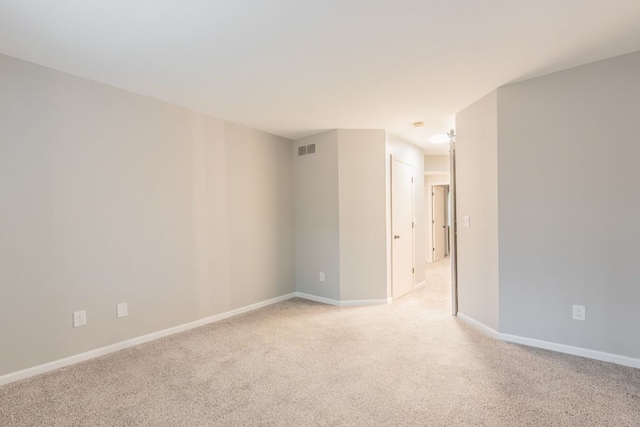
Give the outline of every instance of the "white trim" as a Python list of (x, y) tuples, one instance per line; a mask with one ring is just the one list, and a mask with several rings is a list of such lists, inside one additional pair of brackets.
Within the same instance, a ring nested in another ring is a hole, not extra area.
[(421, 288), (425, 286), (426, 285), (426, 281), (423, 281), (415, 285), (414, 286), (414, 290), (420, 289)]
[(313, 295), (305, 293), (300, 292), (296, 292), (295, 296), (305, 299), (322, 303), (331, 305), (344, 307), (347, 306), (362, 306), (383, 305), (390, 304), (392, 300), (391, 298), (383, 299), (351, 300), (344, 300), (340, 301), (323, 297)]
[(640, 368), (640, 359), (637, 359), (621, 355), (562, 344), (498, 332), (491, 328), (459, 312), (458, 316), (461, 320), (493, 337), (504, 341), (553, 351), (587, 358), (636, 368)]
[(458, 312), (456, 316), (466, 323), (472, 326), (490, 336), (497, 339), (501, 339), (500, 335), (497, 331), (482, 323), (468, 316), (467, 316), (460, 312)]
[(0, 386), (30, 377), (105, 355), (130, 347), (182, 332), (219, 321), (273, 304), (287, 300), (296, 297), (295, 292), (285, 295), (267, 300), (191, 322), (116, 343), (110, 345), (29, 368), (0, 376)]
[(640, 368), (640, 359), (636, 359), (621, 355), (567, 345), (518, 336), (507, 334), (500, 334), (500, 338), (505, 341), (549, 350), (597, 360), (636, 368)]
[(327, 298), (300, 292), (295, 292), (295, 296), (304, 299), (308, 300), (322, 303), (330, 305), (338, 306), (340, 305), (340, 301), (335, 300)]

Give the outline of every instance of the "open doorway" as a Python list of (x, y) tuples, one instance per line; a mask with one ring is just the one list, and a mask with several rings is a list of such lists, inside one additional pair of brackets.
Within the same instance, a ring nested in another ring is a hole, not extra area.
[(432, 257), (433, 262), (440, 261), (449, 255), (449, 249), (450, 245), (449, 236), (450, 223), (449, 214), (450, 209), (449, 196), (449, 185), (434, 185), (431, 192), (432, 204), (431, 202), (432, 216), (431, 232), (432, 240)]
[[(435, 262), (447, 257), (450, 253), (451, 244), (449, 236), (449, 232), (451, 225), (451, 197), (449, 175), (440, 174), (436, 175), (425, 175), (425, 202), (426, 226), (427, 257), (425, 261), (427, 263)], [(425, 163), (433, 156), (426, 155)]]
[[(425, 211), (427, 254), (425, 261), (425, 273), (426, 283), (430, 283), (430, 278), (441, 277), (452, 277), (451, 283), (455, 283), (453, 279), (452, 256), (454, 234), (454, 204), (455, 204), (451, 173), (452, 163), (452, 158), (449, 154), (445, 155), (433, 155), (425, 154), (425, 175), (424, 180), (425, 198)], [(454, 285), (451, 292), (453, 315), (457, 313), (457, 297)]]

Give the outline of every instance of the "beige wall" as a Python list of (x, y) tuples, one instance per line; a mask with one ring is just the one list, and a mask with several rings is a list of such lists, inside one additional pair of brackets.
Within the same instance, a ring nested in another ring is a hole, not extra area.
[[(498, 145), (497, 122), (497, 93), (494, 91), (456, 115), (457, 134), (456, 143), (457, 241), (458, 288), (459, 292), (459, 312), (472, 318), (496, 330), (498, 329), (498, 200), (497, 151)], [(470, 228), (465, 228), (464, 216), (470, 216)]]
[(449, 155), (424, 155), (424, 167), (426, 173), (438, 173), (449, 172), (450, 168), (450, 160)]
[[(2, 205), (0, 228), (0, 285), (2, 348), (0, 355), (0, 375), (58, 359), (285, 294), (294, 292), (292, 142), (127, 92), (0, 55), (0, 198)], [(87, 309), (88, 326), (72, 329), (72, 311)], [(129, 303), (129, 317), (115, 319), (115, 305), (121, 302)]]
[(225, 140), (227, 157), (227, 196), (229, 217), (231, 282), (234, 287), (231, 307), (240, 307), (289, 293), (294, 291), (294, 233), (292, 141), (263, 132), (227, 122), (225, 126)]
[[(296, 291), (334, 300), (340, 300), (340, 255), (338, 173), (338, 131), (331, 131), (295, 140), (294, 180), (295, 194), (295, 251)], [(297, 147), (309, 144), (316, 144), (316, 153), (297, 157)], [(325, 282), (319, 282), (319, 272), (325, 273)]]
[(386, 287), (385, 176), (385, 132), (381, 130), (338, 130), (339, 150), (339, 207), (340, 241), (340, 276), (341, 280), (340, 295), (341, 300), (387, 299)]

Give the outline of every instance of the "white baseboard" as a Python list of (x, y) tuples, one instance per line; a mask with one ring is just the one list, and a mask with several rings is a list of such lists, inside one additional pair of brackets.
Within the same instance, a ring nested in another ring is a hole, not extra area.
[(296, 292), (295, 296), (305, 299), (322, 303), (337, 306), (363, 306), (378, 305), (382, 305), (391, 304), (391, 298), (383, 299), (354, 300), (343, 300), (341, 301), (318, 296), (313, 295), (301, 292)]
[(314, 295), (301, 292), (295, 292), (295, 296), (304, 299), (317, 302), (323, 303), (325, 304), (338, 306), (340, 305), (340, 301)]
[(67, 366), (112, 353), (123, 349), (144, 343), (185, 331), (216, 322), (244, 313), (251, 311), (276, 303), (296, 297), (295, 292), (282, 296), (263, 301), (243, 307), (184, 324), (120, 342), (86, 352), (15, 372), (0, 376), (0, 386), (6, 384), (44, 373)]
[(640, 368), (640, 359), (594, 350), (546, 341), (498, 332), (476, 320), (459, 312), (457, 315), (461, 320), (470, 325), (497, 339), (504, 341), (558, 352), (592, 359), (636, 368)]
[(505, 341), (554, 351), (612, 363), (636, 368), (640, 368), (640, 359), (636, 359), (625, 356), (594, 350), (577, 347), (518, 336), (507, 334), (500, 334), (500, 338)]
[(479, 322), (472, 318), (463, 314), (463, 313), (458, 312), (456, 316), (466, 323), (480, 330), (486, 334), (492, 337), (497, 339), (501, 339), (498, 332), (492, 328), (480, 322)]
[(414, 290), (419, 289), (425, 286), (426, 285), (426, 281), (423, 281), (415, 285), (414, 286)]

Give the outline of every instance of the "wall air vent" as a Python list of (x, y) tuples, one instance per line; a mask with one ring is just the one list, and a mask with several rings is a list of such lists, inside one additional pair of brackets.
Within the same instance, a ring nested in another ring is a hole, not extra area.
[(309, 154), (314, 154), (316, 151), (316, 144), (308, 144), (310, 145), (302, 146), (298, 147), (298, 156), (303, 156)]

